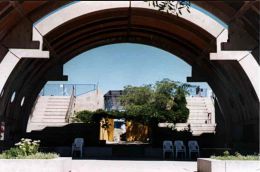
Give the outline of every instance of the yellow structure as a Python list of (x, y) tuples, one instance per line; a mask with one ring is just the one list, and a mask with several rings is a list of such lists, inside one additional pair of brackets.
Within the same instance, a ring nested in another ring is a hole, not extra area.
[(146, 142), (148, 138), (149, 127), (148, 126), (137, 122), (131, 121), (127, 121), (126, 124), (126, 140), (129, 141), (139, 141)]
[(114, 139), (114, 120), (112, 119), (107, 118), (103, 118), (100, 122), (100, 140), (113, 141)]

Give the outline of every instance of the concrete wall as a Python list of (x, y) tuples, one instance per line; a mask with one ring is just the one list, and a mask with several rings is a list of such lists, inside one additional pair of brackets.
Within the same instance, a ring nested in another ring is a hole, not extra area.
[(233, 160), (218, 160), (206, 158), (199, 158), (197, 162), (197, 168), (198, 172), (256, 172), (260, 170), (260, 161), (251, 161)]
[(104, 100), (102, 92), (100, 90), (97, 90), (93, 91), (80, 95), (76, 97), (75, 106), (74, 110), (77, 112), (79, 111), (86, 110), (94, 111), (98, 109), (103, 109), (104, 107)]
[(71, 161), (69, 160), (72, 158), (57, 158), (59, 159), (43, 160), (34, 160), (14, 159), (8, 160), (10, 159), (0, 159), (0, 171), (3, 172), (47, 172), (45, 171), (52, 172), (67, 172), (69, 171), (71, 167), (70, 166)]
[[(10, 140), (21, 136), (26, 130), (26, 126), (31, 108), (40, 90), (48, 80), (63, 80), (64, 76), (60, 73), (50, 72), (57, 66), (62, 66), (66, 61), (87, 50), (103, 45), (121, 42), (128, 42), (141, 43), (161, 48), (180, 57), (192, 66), (192, 74), (191, 81), (207, 81), (217, 95), (223, 113), (225, 124), (225, 141), (230, 143), (244, 140), (245, 136), (251, 136), (250, 141), (259, 144), (259, 92), (254, 88), (258, 77), (250, 67), (250, 62), (255, 62), (250, 54), (246, 54), (245, 58), (236, 55), (238, 51), (250, 51), (255, 47), (259, 47), (259, 29), (258, 16), (259, 6), (257, 1), (250, 3), (240, 0), (233, 3), (222, 1), (217, 4), (210, 2), (195, 2), (205, 9), (211, 11), (226, 22), (231, 30), (228, 34), (229, 42), (225, 31), (213, 20), (198, 16), (199, 10), (191, 10), (191, 15), (186, 13), (178, 18), (154, 10), (141, 2), (132, 2), (133, 9), (129, 10), (129, 2), (112, 3), (103, 1), (99, 4), (95, 2), (88, 4), (81, 5), (83, 2), (73, 6), (74, 10), (70, 8), (63, 8), (59, 14), (53, 13), (41, 24), (37, 26), (33, 25), (37, 20), (64, 4), (58, 1), (52, 2), (34, 2), (34, 6), (27, 2), (23, 2), (21, 6), (18, 2), (11, 2), (2, 4), (5, 8), (1, 9), (2, 14), (0, 22), (1, 32), (0, 57), (2, 64), (9, 64), (0, 67), (2, 76), (0, 96), (0, 119), (6, 121), (6, 139)], [(128, 21), (131, 14), (131, 26), (139, 26), (133, 31)], [(10, 102), (12, 95), (16, 92), (15, 100)], [(25, 97), (24, 105), (21, 107), (21, 101)], [(212, 55), (210, 61), (209, 53), (218, 52)], [(43, 49), (49, 49), (50, 53), (43, 51)], [(260, 48), (255, 48), (252, 52), (256, 52)], [(51, 54), (52, 58), (44, 60)], [(44, 46), (41, 35), (44, 35)], [(250, 19), (256, 15), (256, 20)], [(225, 58), (225, 54), (232, 58)], [(257, 52), (254, 56), (260, 56)], [(98, 23), (104, 21), (102, 25)], [(54, 77), (49, 74), (54, 74)]]

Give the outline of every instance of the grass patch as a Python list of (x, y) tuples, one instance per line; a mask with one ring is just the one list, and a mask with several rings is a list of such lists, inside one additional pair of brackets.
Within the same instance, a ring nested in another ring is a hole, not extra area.
[(258, 160), (258, 161), (260, 160), (260, 156), (258, 155), (244, 155), (246, 156), (239, 154), (241, 153), (235, 152), (235, 154), (234, 155), (230, 155), (228, 151), (225, 151), (223, 154), (223, 156), (212, 156), (209, 158), (220, 160)]

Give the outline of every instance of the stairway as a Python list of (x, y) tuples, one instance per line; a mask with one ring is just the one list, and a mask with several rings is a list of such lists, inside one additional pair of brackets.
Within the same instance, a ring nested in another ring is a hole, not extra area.
[(215, 111), (214, 104), (213, 100), (209, 97), (188, 97), (186, 98), (187, 102), (187, 107), (190, 111), (189, 117), (187, 123), (191, 124), (191, 128), (193, 135), (199, 135), (203, 133), (214, 133), (215, 131)]
[(41, 130), (47, 127), (63, 126), (68, 124), (65, 119), (69, 107), (70, 101), (70, 96), (39, 96), (39, 97), (32, 112), (31, 116), (28, 122), (27, 128), (27, 132), (31, 132), (33, 130)]
[[(188, 128), (189, 124), (193, 135), (196, 136), (200, 135), (204, 133), (214, 133), (216, 124), (215, 123), (215, 109), (213, 100), (209, 97), (186, 97), (187, 104), (187, 108), (190, 110), (189, 117), (186, 123), (177, 123), (175, 127), (178, 131), (183, 130)], [(173, 124), (167, 123), (162, 123), (158, 125), (161, 127), (173, 126)]]

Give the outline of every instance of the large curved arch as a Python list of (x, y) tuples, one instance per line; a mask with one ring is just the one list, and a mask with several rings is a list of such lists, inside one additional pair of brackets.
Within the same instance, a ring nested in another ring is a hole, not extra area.
[[(226, 62), (222, 55), (221, 43), (227, 41), (227, 31), (219, 24), (209, 17), (197, 10), (191, 11), (191, 14), (186, 13), (180, 18), (153, 10), (143, 2), (132, 2), (131, 8), (126, 0), (119, 2), (98, 2), (77, 3), (57, 13), (52, 14), (35, 25), (33, 31), (32, 39), (40, 44), (38, 49), (28, 50), (27, 54), (18, 49), (9, 49), (9, 54), (15, 61), (13, 66), (16, 70), (10, 70), (6, 78), (3, 95), (0, 98), (0, 113), (7, 122), (8, 130), (7, 134), (10, 138), (18, 136), (22, 134), (28, 118), (29, 112), (38, 93), (43, 85), (49, 80), (67, 79), (62, 75), (62, 64), (80, 53), (95, 47), (103, 45), (121, 42), (132, 42), (152, 45), (175, 54), (183, 59), (192, 66), (192, 77), (189, 78), (190, 81), (206, 81), (213, 89), (217, 96), (224, 114), (226, 125), (226, 132), (229, 137), (235, 140), (243, 138), (247, 126), (257, 127), (249, 131), (254, 130), (257, 137), (259, 101), (257, 90), (254, 89), (255, 84), (250, 77), (239, 61), (241, 57), (229, 58)], [(249, 55), (248, 52), (236, 52), (225, 52), (224, 57), (235, 55)], [(50, 58), (45, 60), (43, 59), (18, 59), (25, 57), (47, 57), (50, 51)], [(14, 102), (10, 103), (10, 98), (15, 90), (17, 94)], [(30, 97), (30, 99), (26, 99), (23, 108), (20, 107), (20, 103), (23, 97)], [(250, 59), (251, 62), (253, 57), (248, 57), (241, 60)], [(17, 57), (18, 52), (24, 53)], [(210, 58), (217, 60), (211, 62)], [(250, 70), (249, 73), (255, 72)]]

